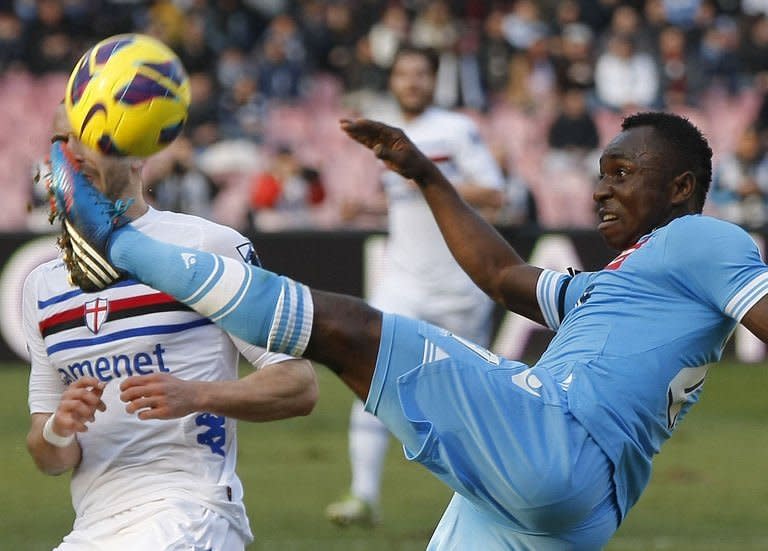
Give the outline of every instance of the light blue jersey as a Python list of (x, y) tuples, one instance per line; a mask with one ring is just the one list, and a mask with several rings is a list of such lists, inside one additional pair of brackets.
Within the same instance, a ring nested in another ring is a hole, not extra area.
[(729, 223), (701, 215), (691, 215), (676, 219), (646, 236), (599, 272), (579, 273), (573, 277), (546, 270), (539, 279), (538, 297), (549, 326), (558, 332), (536, 367), (546, 368), (567, 390), (568, 407), (613, 462), (618, 503), (623, 516), (636, 501), (649, 480), (652, 458), (700, 394), (709, 363), (719, 361), (724, 346), (735, 325), (768, 290), (768, 269), (761, 259), (756, 244), (742, 229)]

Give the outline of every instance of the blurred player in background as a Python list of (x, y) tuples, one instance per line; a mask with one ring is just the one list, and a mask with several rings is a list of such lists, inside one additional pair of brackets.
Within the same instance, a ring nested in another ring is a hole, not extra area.
[[(429, 321), (487, 347), (491, 337), (493, 303), (467, 276), (452, 257), (422, 195), (414, 183), (389, 170), (382, 177), (388, 205), (389, 238), (387, 245), (387, 265), (373, 291), (370, 303), (378, 309)], [(404, 130), (413, 143), (431, 159), (470, 205), (489, 214), (503, 206), (503, 175), (492, 154), (483, 142), (474, 123), (467, 116), (432, 105), (438, 67), (438, 55), (429, 49), (403, 45), (398, 51), (392, 65), (389, 87), (399, 109), (385, 121)], [(327, 507), (326, 516), (339, 525), (356, 524), (369, 525), (377, 520), (382, 470), (390, 436), (385, 426), (374, 416), (364, 411), (362, 402), (356, 399), (352, 408), (349, 431), (349, 448), (352, 478), (349, 494)], [(371, 208), (386, 208), (384, 197)], [(349, 204), (347, 209), (358, 210)]]
[[(23, 323), (31, 358), (29, 404), (31, 415), (28, 449), (40, 471), (53, 476), (72, 470), (71, 493), (76, 516), (72, 531), (56, 550), (241, 550), (253, 539), (243, 503), (243, 487), (235, 472), (237, 448), (235, 419), (266, 421), (305, 415), (313, 409), (318, 391), (311, 363), (241, 342), (169, 296), (128, 279), (95, 293), (84, 293), (70, 285), (62, 260), (54, 260), (35, 269), (24, 284)], [(197, 217), (152, 209), (143, 198), (140, 161), (106, 157), (84, 147), (72, 137), (62, 104), (54, 124), (55, 140), (66, 140), (90, 180), (110, 197), (130, 204), (127, 211), (141, 232), (181, 245), (194, 246), (248, 263), (258, 263), (252, 244), (238, 232)], [(257, 369), (237, 380), (239, 352)]]

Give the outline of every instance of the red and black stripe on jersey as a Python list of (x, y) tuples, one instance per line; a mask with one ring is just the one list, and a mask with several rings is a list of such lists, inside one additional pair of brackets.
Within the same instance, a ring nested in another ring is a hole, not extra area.
[[(189, 307), (177, 301), (172, 297), (164, 293), (152, 293), (150, 294), (118, 299), (109, 299), (109, 309), (108, 320), (113, 321), (148, 314), (178, 311), (191, 311)], [(39, 322), (40, 333), (44, 338), (62, 331), (85, 326), (85, 303), (72, 308), (55, 314)]]

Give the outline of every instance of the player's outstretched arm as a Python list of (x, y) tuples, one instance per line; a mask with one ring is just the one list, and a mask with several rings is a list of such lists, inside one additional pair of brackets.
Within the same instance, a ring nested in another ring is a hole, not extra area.
[(141, 420), (178, 418), (194, 412), (206, 412), (252, 422), (264, 422), (306, 415), (312, 411), (317, 400), (318, 390), (314, 369), (308, 360), (292, 359), (266, 366), (238, 380), (228, 381), (188, 381), (163, 373), (128, 377), (120, 386), (120, 399), (126, 403), (126, 411), (131, 414), (136, 413)]
[(92, 377), (83, 377), (69, 385), (62, 395), (58, 408), (54, 414), (42, 413), (34, 413), (31, 417), (31, 424), (27, 439), (27, 447), (38, 468), (46, 474), (57, 475), (72, 469), (81, 461), (81, 448), (74, 435), (88, 430), (87, 423), (93, 421), (96, 411), (103, 411), (107, 408), (101, 398), (105, 384)]
[(536, 296), (536, 286), (541, 270), (526, 263), (500, 234), (460, 197), (459, 193), (444, 177), (438, 168), (413, 144), (401, 130), (378, 122), (365, 119), (342, 120), (341, 127), (350, 137), (368, 148), (392, 170), (406, 178), (414, 180), (421, 190), (453, 255), (464, 270), (486, 294), (509, 309), (539, 322), (543, 320)]

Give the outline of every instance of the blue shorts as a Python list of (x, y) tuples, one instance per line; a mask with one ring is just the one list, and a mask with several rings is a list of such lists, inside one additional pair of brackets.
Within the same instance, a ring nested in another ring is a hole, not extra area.
[(385, 313), (378, 359), (365, 409), (379, 417), (403, 444), (405, 456), (422, 464), (457, 493), (435, 532), (429, 549), (464, 549), (463, 541), (476, 549), (600, 549), (617, 529), (619, 518), (612, 478), (612, 466), (606, 455), (568, 411), (565, 392), (547, 371), (502, 358), (430, 324)]

